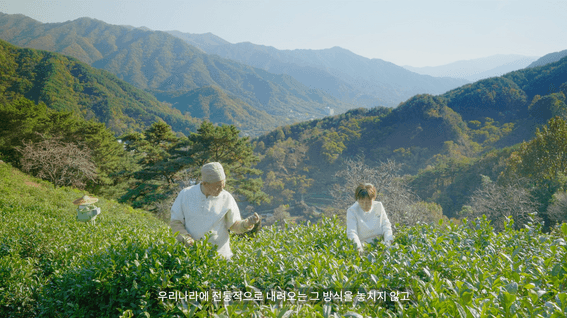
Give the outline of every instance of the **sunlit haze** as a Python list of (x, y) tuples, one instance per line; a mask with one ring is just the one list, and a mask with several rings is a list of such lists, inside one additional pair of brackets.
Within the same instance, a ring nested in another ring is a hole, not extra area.
[(44, 23), (64, 22), (82, 17), (94, 18), (110, 24), (128, 25), (166, 31), (175, 30), (187, 33), (212, 33), (232, 43), (245, 42), (270, 46), (280, 49), (322, 49), (340, 46), (366, 58), (379, 58), (399, 65), (422, 66), (433, 66), (447, 64), (455, 61), (479, 58), (499, 54), (515, 54), (540, 57), (546, 54), (567, 49), (567, 18), (567, 1), (481, 0), (470, 1), (444, 0), (427, 1), (327, 0), (250, 0), (228, 1), (214, 0), (200, 1), (163, 0), (159, 1), (141, 0), (132, 1), (126, 0), (51, 0), (0, 0), (0, 12), (11, 14), (23, 14)]

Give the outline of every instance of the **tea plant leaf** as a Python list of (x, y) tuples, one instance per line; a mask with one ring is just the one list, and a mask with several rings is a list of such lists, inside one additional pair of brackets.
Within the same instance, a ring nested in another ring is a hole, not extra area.
[(516, 294), (518, 291), (518, 284), (515, 282), (511, 282), (506, 286), (506, 290), (511, 294)]
[(331, 317), (332, 310), (332, 306), (330, 304), (326, 304), (324, 305), (323, 306), (323, 316), (324, 318), (328, 318)]
[(427, 268), (424, 268), (423, 270), (426, 275), (430, 278), (431, 278), (431, 274)]

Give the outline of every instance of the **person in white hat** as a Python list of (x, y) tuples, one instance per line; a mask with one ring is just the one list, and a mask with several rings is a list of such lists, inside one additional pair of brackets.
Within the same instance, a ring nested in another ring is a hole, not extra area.
[(178, 232), (177, 240), (187, 246), (191, 246), (195, 241), (203, 238), (206, 233), (211, 233), (209, 241), (217, 246), (218, 253), (226, 258), (230, 258), (233, 254), (230, 247), (229, 231), (239, 234), (251, 230), (260, 220), (260, 216), (256, 213), (242, 221), (239, 209), (232, 195), (224, 190), (226, 177), (222, 165), (217, 162), (211, 162), (202, 166), (201, 170), (202, 182), (196, 185), (185, 188), (181, 191), (171, 207), (171, 217), (170, 226), (174, 234)]

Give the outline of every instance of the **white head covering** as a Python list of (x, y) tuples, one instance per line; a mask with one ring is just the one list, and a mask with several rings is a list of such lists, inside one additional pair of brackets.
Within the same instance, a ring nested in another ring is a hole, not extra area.
[(202, 180), (203, 182), (212, 183), (220, 181), (225, 179), (226, 178), (223, 167), (222, 166), (219, 162), (212, 162), (206, 164), (202, 166), (201, 170)]

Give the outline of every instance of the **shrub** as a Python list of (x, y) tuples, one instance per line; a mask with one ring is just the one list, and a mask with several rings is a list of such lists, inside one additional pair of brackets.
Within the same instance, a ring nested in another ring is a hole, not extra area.
[[(493, 224), (494, 229), (498, 231), (503, 230), (505, 221), (507, 217), (513, 217), (517, 229), (521, 228), (530, 220), (530, 214), (537, 212), (538, 205), (528, 190), (520, 186), (519, 182), (511, 183), (504, 185), (499, 185), (486, 176), (482, 176), (482, 186), (474, 192), (470, 199), (471, 214), (465, 216), (474, 218), (486, 215)], [(537, 218), (538, 222), (541, 219)]]
[(35, 176), (49, 181), (58, 186), (72, 186), (80, 188), (84, 188), (87, 181), (94, 181), (97, 175), (96, 172), (97, 168), (91, 158), (91, 151), (85, 146), (80, 147), (79, 145), (72, 143), (64, 143), (60, 137), (55, 137), (51, 138), (45, 138), (41, 141), (35, 143), (23, 141), (23, 147), (17, 148), (22, 155), (20, 162), (23, 171), (31, 174)]
[(548, 215), (551, 220), (556, 223), (567, 222), (567, 192), (563, 191), (559, 191), (553, 195), (552, 202), (548, 207), (547, 212)]

